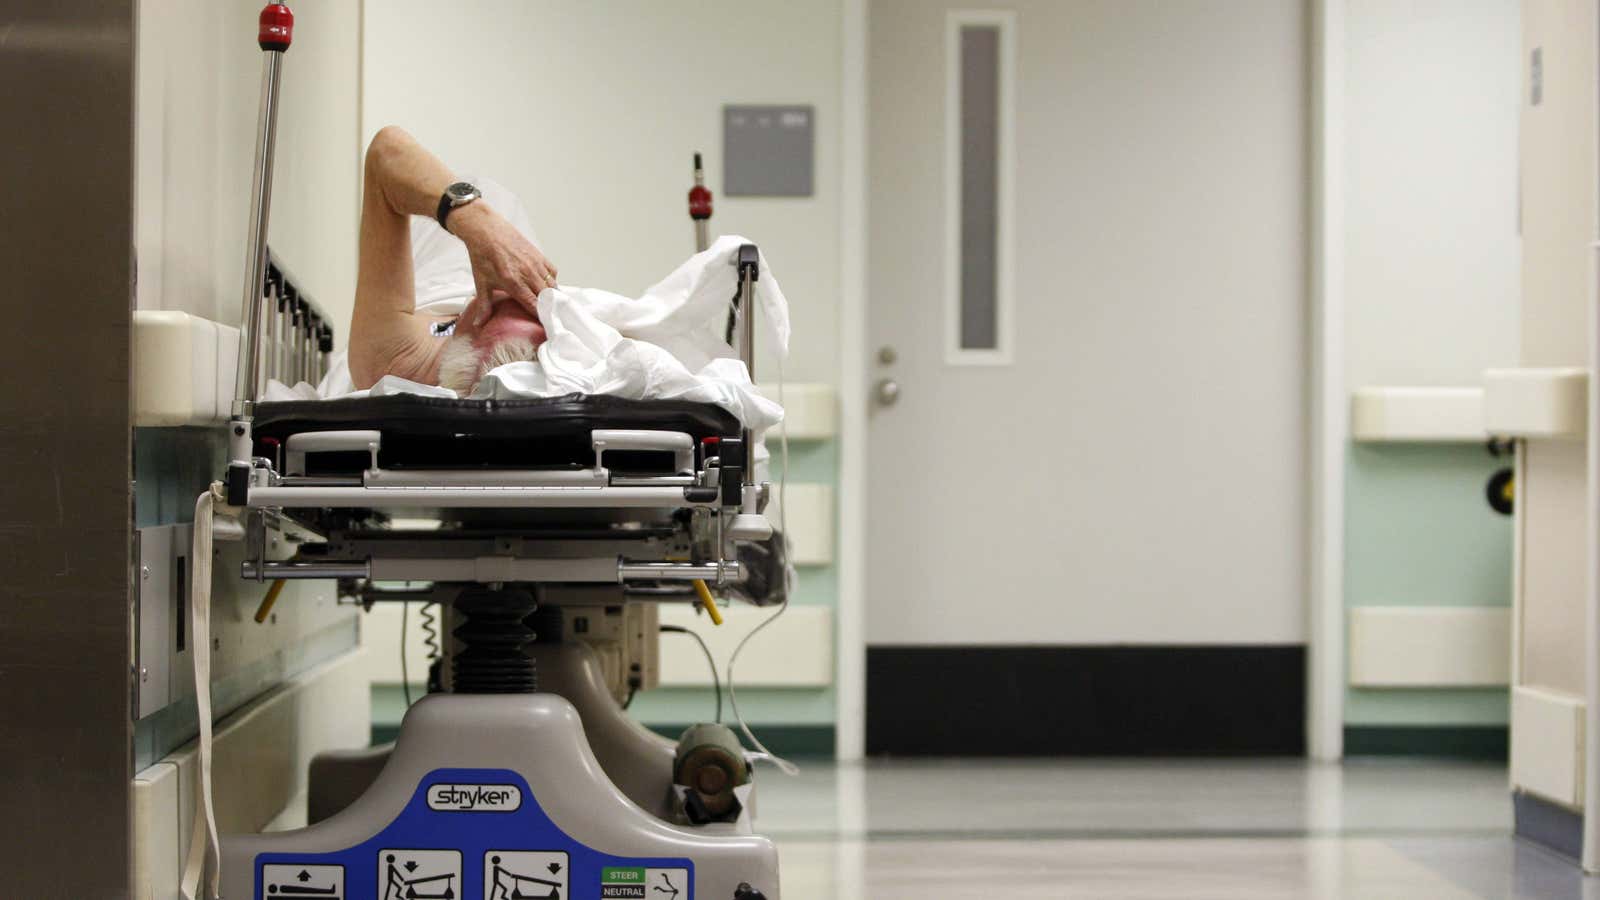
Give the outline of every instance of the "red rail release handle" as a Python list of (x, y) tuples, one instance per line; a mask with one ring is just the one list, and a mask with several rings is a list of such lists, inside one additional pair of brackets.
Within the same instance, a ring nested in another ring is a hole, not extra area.
[(690, 190), (688, 195), (689, 209), (691, 218), (697, 220), (709, 219), (712, 215), (712, 192), (704, 186), (697, 185)]
[(688, 194), (688, 202), (691, 219), (698, 222), (711, 219), (712, 214), (712, 204), (713, 196), (710, 190), (704, 186), (704, 177), (701, 154), (697, 152), (694, 155), (694, 185)]
[(286, 51), (291, 44), (294, 20), (293, 14), (287, 6), (281, 3), (270, 3), (263, 8), (259, 18), (258, 44), (263, 51)]

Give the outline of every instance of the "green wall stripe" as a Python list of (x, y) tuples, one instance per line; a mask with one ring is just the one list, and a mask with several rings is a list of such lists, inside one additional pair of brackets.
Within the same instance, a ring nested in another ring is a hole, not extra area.
[(1344, 750), (1347, 757), (1359, 756), (1424, 757), (1504, 762), (1508, 759), (1509, 734), (1506, 726), (1351, 726), (1344, 729)]

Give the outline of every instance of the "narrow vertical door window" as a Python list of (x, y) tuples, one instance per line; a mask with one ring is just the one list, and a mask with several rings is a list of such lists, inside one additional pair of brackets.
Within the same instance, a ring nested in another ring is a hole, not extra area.
[(946, 290), (947, 358), (953, 363), (1004, 363), (1010, 361), (1010, 268), (1009, 223), (1012, 181), (1011, 146), (1012, 15), (1008, 13), (953, 13), (948, 22), (947, 49), (950, 55), (947, 84), (947, 241)]

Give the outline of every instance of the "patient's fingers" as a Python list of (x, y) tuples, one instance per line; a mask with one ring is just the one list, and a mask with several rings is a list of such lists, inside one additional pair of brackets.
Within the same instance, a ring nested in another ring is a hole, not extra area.
[(487, 320), (492, 309), (492, 305), (481, 292), (472, 298), (462, 312), (462, 317), (474, 327), (480, 326)]
[(523, 273), (529, 296), (525, 299), (524, 304), (530, 312), (536, 312), (537, 295), (549, 285), (548, 280), (542, 268), (536, 260), (525, 260)]
[(515, 283), (516, 289), (513, 296), (522, 306), (531, 311), (535, 308), (540, 287), (535, 278), (531, 277), (525, 272)]

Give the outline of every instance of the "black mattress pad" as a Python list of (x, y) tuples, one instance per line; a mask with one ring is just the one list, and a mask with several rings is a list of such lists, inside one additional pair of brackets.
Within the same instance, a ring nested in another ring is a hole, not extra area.
[[(257, 454), (274, 460), (286, 438), (297, 433), (342, 430), (378, 430), (382, 435), (379, 464), (386, 468), (519, 468), (593, 464), (590, 432), (595, 429), (634, 429), (687, 432), (696, 442), (709, 437), (737, 437), (743, 427), (732, 413), (712, 404), (675, 400), (636, 400), (603, 395), (572, 394), (559, 397), (480, 400), (401, 395), (306, 401), (262, 402), (255, 405), (252, 429)], [(365, 454), (341, 460), (342, 454), (316, 454), (324, 458), (315, 468), (324, 471), (366, 467)], [(657, 465), (642, 465), (647, 454), (638, 454), (639, 468), (656, 469)]]

